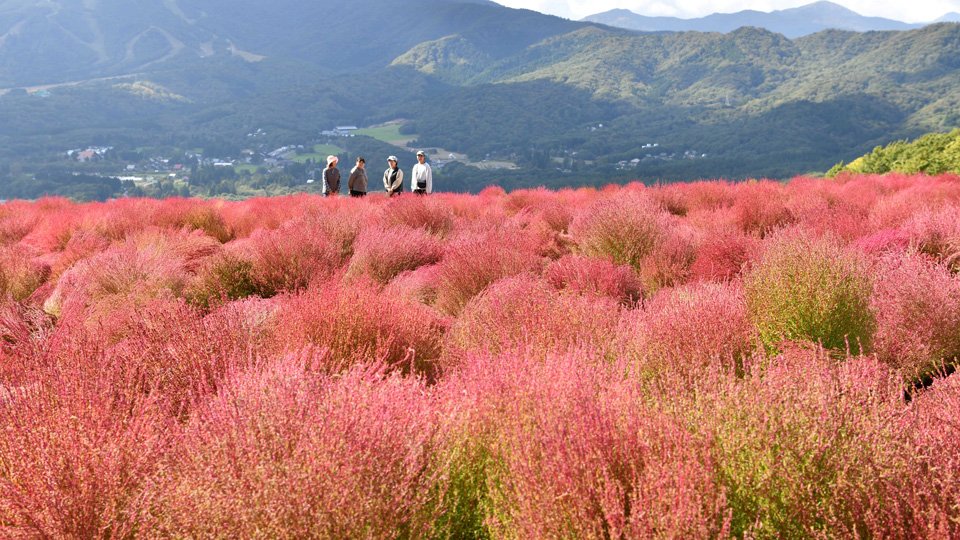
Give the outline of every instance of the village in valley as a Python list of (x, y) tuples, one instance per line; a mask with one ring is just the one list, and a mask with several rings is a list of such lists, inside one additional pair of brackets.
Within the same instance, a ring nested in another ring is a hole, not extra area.
[[(365, 141), (384, 143), (394, 148), (391, 153), (425, 151), (434, 170), (441, 171), (453, 161), (482, 170), (519, 170), (515, 162), (499, 159), (472, 160), (466, 154), (436, 147), (415, 148), (411, 146), (417, 136), (400, 134), (400, 123), (393, 122), (365, 128), (349, 124), (321, 130), (316, 139), (302, 144), (289, 144), (276, 147), (269, 143), (269, 132), (261, 127), (246, 133), (248, 144), (238, 155), (209, 155), (202, 149), (164, 151), (151, 149), (121, 151), (112, 146), (92, 146), (67, 150), (62, 154), (63, 158), (78, 165), (74, 175), (90, 175), (119, 180), (123, 185), (121, 196), (141, 196), (145, 194), (166, 196), (177, 195), (185, 196), (199, 194), (190, 187), (205, 187), (204, 194), (226, 196), (273, 195), (283, 193), (285, 188), (309, 191), (315, 188), (327, 155), (339, 155), (342, 165), (348, 161), (343, 158), (362, 154)], [(262, 177), (259, 181), (237, 182), (244, 178)]]

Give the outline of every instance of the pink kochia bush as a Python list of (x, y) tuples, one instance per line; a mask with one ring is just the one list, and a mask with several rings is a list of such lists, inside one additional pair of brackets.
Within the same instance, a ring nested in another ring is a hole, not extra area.
[(626, 313), (618, 330), (622, 354), (634, 364), (640, 374), (670, 374), (681, 377), (697, 374), (704, 366), (715, 365), (724, 367), (732, 371), (742, 366), (742, 361), (752, 353), (758, 342), (756, 331), (749, 320), (745, 298), (740, 283), (720, 284), (707, 283), (662, 291), (643, 307)]
[(366, 228), (356, 239), (353, 256), (348, 269), (348, 275), (365, 275), (380, 283), (385, 284), (402, 272), (414, 270), (422, 266), (433, 264), (439, 261), (444, 253), (441, 241), (425, 230), (399, 225), (383, 229), (375, 226)]
[(892, 367), (902, 371), (906, 380), (915, 380), (955, 363), (960, 356), (960, 280), (942, 264), (924, 255), (914, 253), (887, 257), (881, 262), (876, 286), (872, 298), (872, 304), (877, 320), (877, 329), (874, 347), (878, 358)]
[(531, 245), (528, 238), (520, 235), (520, 230), (513, 227), (497, 229), (480, 235), (468, 235), (452, 241), (438, 266), (437, 273), (437, 295), (435, 305), (443, 312), (454, 315), (460, 312), (469, 300), (488, 286), (499, 279), (538, 269), (542, 264), (536, 252), (536, 245)]
[(544, 276), (549, 283), (558, 289), (586, 294), (611, 297), (625, 304), (636, 302), (642, 298), (642, 285), (633, 268), (627, 265), (618, 265), (609, 260), (571, 255), (567, 255), (553, 262), (544, 269)]
[(960, 176), (848, 175), (829, 180), (723, 182), (508, 192), (491, 186), (478, 195), (450, 194), (355, 199), (309, 195), (230, 201), (125, 199), (84, 205), (57, 199), (0, 204), (0, 538), (960, 538), (960, 374), (960, 279), (957, 260)]
[(275, 347), (294, 350), (308, 346), (314, 346), (329, 351), (332, 370), (358, 362), (378, 360), (392, 367), (429, 372), (433, 370), (440, 353), (446, 322), (437, 314), (425, 306), (390, 297), (379, 291), (372, 282), (357, 282), (349, 284), (329, 282), (319, 284), (300, 294), (282, 299), (276, 316)]
[(437, 440), (438, 421), (433, 400), (425, 397), (422, 381), (384, 375), (374, 367), (356, 367), (339, 378), (314, 373), (310, 365), (327, 361), (308, 354), (286, 356), (254, 369), (231, 374), (217, 397), (203, 406), (185, 429), (179, 446), (169, 454), (169, 471), (157, 501), (160, 530), (174, 536), (251, 538), (255, 537), (390, 538), (402, 533), (422, 536), (434, 517), (427, 508), (435, 469), (430, 466)]
[(470, 433), (471, 444), (459, 446), (445, 497), (455, 496), (457, 488), (478, 483), (480, 517), (454, 505), (454, 531), (473, 521), (493, 537), (514, 538), (570, 537), (575, 538), (646, 538), (663, 534), (674, 538), (724, 536), (728, 518), (723, 488), (715, 482), (717, 472), (708, 441), (688, 431), (664, 413), (646, 406), (640, 386), (617, 376), (618, 370), (588, 353), (571, 352), (535, 360), (521, 351), (500, 356), (472, 355), (463, 369), (452, 376), (443, 390), (471, 405), (459, 411), (459, 429)]
[(611, 298), (574, 295), (557, 292), (542, 280), (527, 273), (498, 281), (468, 303), (448, 333), (447, 359), (462, 358), (466, 353), (498, 352), (510, 350), (524, 350), (531, 355), (563, 350), (573, 347), (592, 346), (603, 350), (612, 339), (620, 306)]

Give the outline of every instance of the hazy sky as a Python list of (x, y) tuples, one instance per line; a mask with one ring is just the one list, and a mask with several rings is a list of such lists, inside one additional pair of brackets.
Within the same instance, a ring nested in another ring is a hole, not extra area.
[[(645, 15), (660, 15), (690, 18), (717, 12), (734, 12), (748, 9), (767, 11), (795, 7), (811, 3), (815, 0), (494, 0), (509, 7), (525, 8), (575, 19), (616, 8), (624, 8)], [(864, 15), (885, 17), (910, 22), (929, 22), (949, 12), (960, 12), (960, 0), (832, 0)]]

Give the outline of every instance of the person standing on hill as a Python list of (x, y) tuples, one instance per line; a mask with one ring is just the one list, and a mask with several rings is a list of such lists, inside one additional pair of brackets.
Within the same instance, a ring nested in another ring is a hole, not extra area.
[(368, 184), (367, 174), (365, 170), (365, 159), (362, 157), (358, 157), (357, 160), (356, 165), (351, 171), (348, 181), (348, 188), (351, 197), (365, 197), (367, 190), (367, 182)]
[(432, 193), (432, 170), (430, 166), (426, 161), (426, 157), (424, 151), (418, 151), (416, 155), (418, 162), (413, 168), (412, 173), (411, 189), (415, 193), (423, 195), (424, 194)]
[(322, 188), (324, 197), (339, 194), (340, 189), (341, 175), (339, 169), (337, 168), (338, 160), (337, 156), (331, 155), (327, 157), (327, 166), (322, 173)]
[(384, 171), (383, 181), (386, 193), (391, 197), (395, 195), (403, 192), (403, 172), (400, 170), (396, 156), (392, 155), (388, 157), (388, 168)]

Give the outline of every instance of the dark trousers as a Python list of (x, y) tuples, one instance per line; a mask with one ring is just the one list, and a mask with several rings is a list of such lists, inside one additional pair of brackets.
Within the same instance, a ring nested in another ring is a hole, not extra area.
[(360, 191), (350, 190), (350, 196), (353, 197), (362, 197), (366, 196), (366, 192)]

